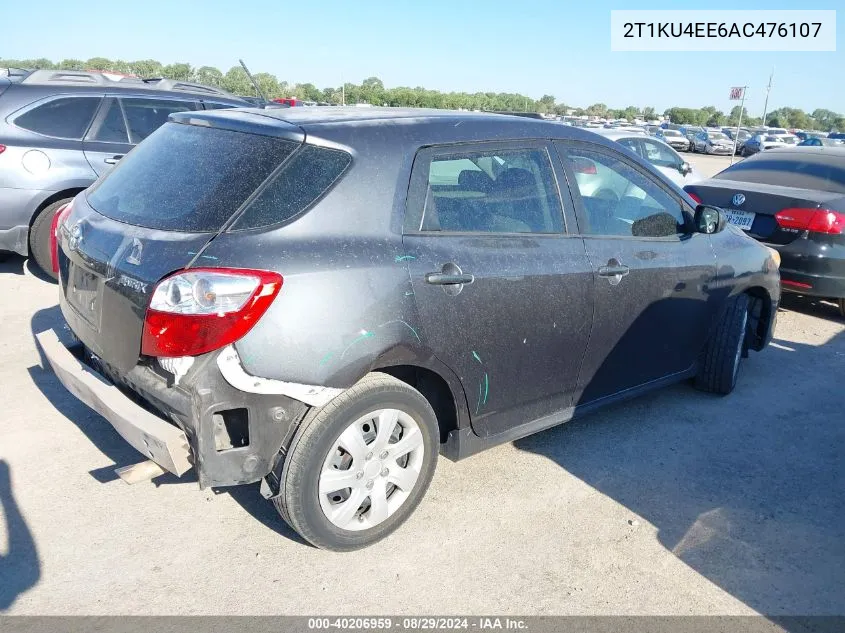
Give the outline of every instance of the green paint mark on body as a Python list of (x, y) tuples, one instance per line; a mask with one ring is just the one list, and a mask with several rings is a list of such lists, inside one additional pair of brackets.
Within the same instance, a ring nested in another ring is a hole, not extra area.
[(415, 256), (409, 255), (403, 255), (401, 256), (396, 256), (395, 258), (395, 262), (400, 262), (405, 261), (416, 260)]
[(475, 359), (476, 360), (481, 364), (483, 364), (480, 358), (476, 352), (472, 350), (472, 354)]

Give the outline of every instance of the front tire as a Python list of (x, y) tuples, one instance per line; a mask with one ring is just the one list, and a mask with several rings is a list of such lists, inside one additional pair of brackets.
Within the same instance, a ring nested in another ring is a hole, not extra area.
[(429, 403), (416, 389), (384, 373), (374, 372), (324, 406), (310, 411), (293, 440), (282, 470), (279, 495), (273, 500), (278, 512), (302, 537), (317, 547), (335, 551), (351, 551), (369, 546), (393, 532), (412, 514), (427, 490), (435, 470), (439, 447), (439, 432), (436, 417)]
[(32, 224), (29, 235), (30, 255), (41, 270), (52, 279), (56, 280), (58, 275), (52, 270), (51, 238), (50, 233), (54, 216), (58, 209), (70, 202), (73, 198), (66, 198), (50, 204), (39, 212)]
[(703, 354), (702, 362), (694, 381), (695, 387), (701, 390), (724, 395), (731, 393), (735, 387), (744, 350), (748, 319), (749, 299), (746, 294), (740, 294), (727, 302), (719, 323), (708, 342)]

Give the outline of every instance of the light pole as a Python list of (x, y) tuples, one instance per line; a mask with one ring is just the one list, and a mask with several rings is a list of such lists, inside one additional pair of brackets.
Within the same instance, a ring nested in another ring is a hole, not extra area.
[(766, 121), (767, 107), (769, 95), (772, 85), (772, 80), (774, 72), (774, 67), (773, 67), (766, 90), (766, 96), (764, 106), (762, 126), (766, 126)]

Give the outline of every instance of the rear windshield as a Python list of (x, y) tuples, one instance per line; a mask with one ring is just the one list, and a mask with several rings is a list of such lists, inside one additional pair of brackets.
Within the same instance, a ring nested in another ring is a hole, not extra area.
[(797, 156), (787, 151), (785, 156), (782, 149), (774, 153), (767, 152), (735, 164), (713, 177), (717, 179), (757, 183), (841, 193), (845, 193), (845, 161), (840, 157), (805, 155)]
[(299, 145), (295, 142), (264, 136), (170, 122), (162, 126), (129, 153), (112, 173), (89, 189), (87, 197), (90, 205), (101, 214), (117, 221), (153, 229), (192, 232), (216, 232), (263, 182)]

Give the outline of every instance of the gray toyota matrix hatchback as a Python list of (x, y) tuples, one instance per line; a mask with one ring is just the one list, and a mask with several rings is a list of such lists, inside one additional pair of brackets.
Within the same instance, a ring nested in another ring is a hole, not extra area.
[(77, 397), (103, 415), (147, 460), (119, 471), (128, 482), (196, 469), (200, 487), (261, 483), (261, 492), (305, 539), (324, 549), (351, 550), (371, 544), (396, 529), (415, 509), (429, 486), (439, 453), (455, 460), (558, 424), (605, 404), (688, 378), (704, 390), (726, 395), (735, 386), (741, 358), (768, 345), (779, 298), (778, 255), (730, 225), (716, 207), (699, 206), (631, 152), (590, 132), (532, 119), (491, 114), (404, 109), (299, 109), (180, 112), (125, 157), (112, 173), (78, 195), (58, 220), (60, 307), (70, 329), (39, 333), (42, 349), (62, 383)]

